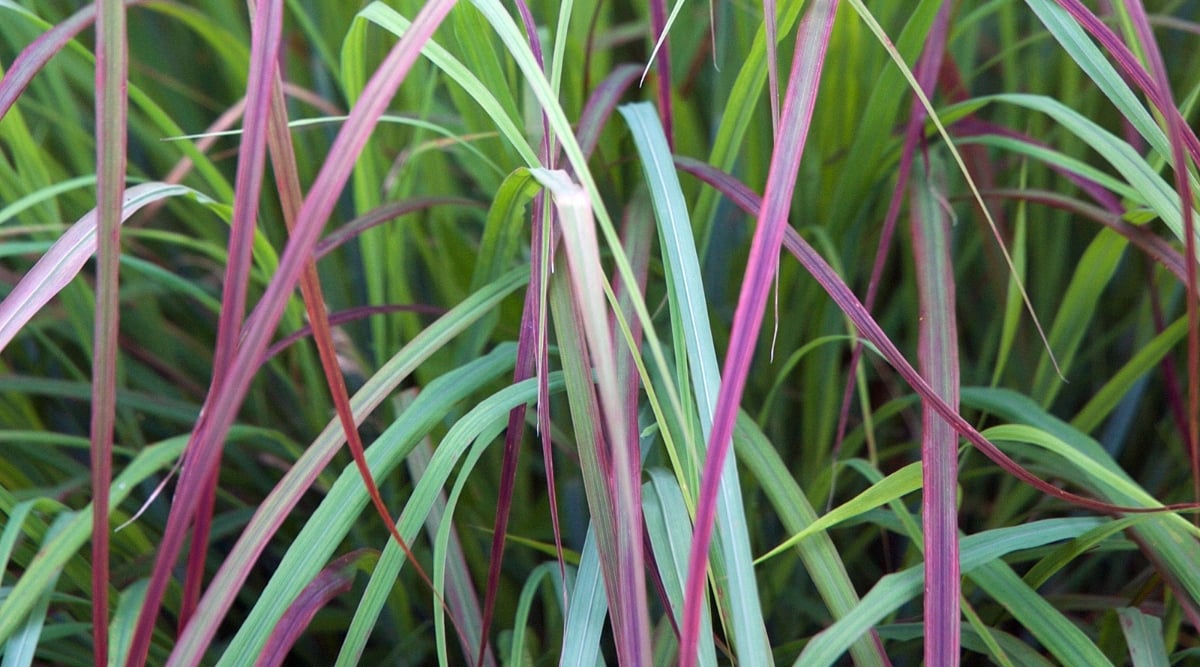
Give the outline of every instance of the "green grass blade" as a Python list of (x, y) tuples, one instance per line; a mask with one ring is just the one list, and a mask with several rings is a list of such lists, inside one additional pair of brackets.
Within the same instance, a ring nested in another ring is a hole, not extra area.
[(1168, 667), (1171, 663), (1163, 643), (1162, 624), (1160, 619), (1145, 613), (1134, 607), (1125, 607), (1117, 610), (1121, 626), (1126, 638), (1133, 667)]

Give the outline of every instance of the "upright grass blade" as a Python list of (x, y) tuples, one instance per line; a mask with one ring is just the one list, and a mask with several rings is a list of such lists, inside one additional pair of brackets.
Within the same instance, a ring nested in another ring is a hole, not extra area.
[(640, 453), (637, 440), (628, 441), (628, 421), (634, 417), (625, 413), (625, 404), (616, 375), (616, 353), (604, 301), (594, 286), (604, 281), (589, 196), (583, 188), (569, 180), (564, 172), (539, 170), (532, 172), (553, 195), (561, 223), (569, 270), (572, 300), (581, 319), (579, 323), (595, 373), (599, 416), (603, 420), (590, 426), (597, 431), (596, 446), (600, 448), (600, 468), (594, 474), (603, 474), (613, 518), (615, 569), (605, 572), (614, 577), (617, 597), (610, 602), (618, 653), (626, 664), (648, 664), (650, 655), (648, 610), (645, 587), (640, 488)]
[(126, 177), (127, 117), (128, 103), (126, 95), (128, 60), (124, 3), (120, 0), (98, 0), (97, 13), (95, 86), (97, 95), (95, 115), (97, 144), (97, 251), (96, 310), (93, 361), (91, 436), (91, 479), (94, 509), (92, 531), (92, 634), (96, 667), (106, 666), (108, 657), (109, 517), (109, 491), (112, 478), (113, 431), (116, 414), (117, 357), (120, 313), (119, 277), (120, 231)]
[[(923, 484), (922, 509), (925, 568), (925, 660), (927, 664), (954, 666), (960, 661), (960, 588), (957, 507), (958, 495), (957, 452), (958, 438), (953, 428), (927, 402), (922, 405), (922, 442)], [(911, 207), (913, 250), (920, 304), (918, 353), (923, 374), (951, 408), (958, 409), (959, 367), (955, 279), (951, 259), (950, 221), (942, 204), (945, 199), (940, 161), (929, 155), (917, 170), (912, 183)]]
[[(666, 470), (650, 469), (643, 490), (643, 503), (648, 536), (654, 553), (654, 559), (661, 577), (673, 618), (683, 615), (683, 586), (686, 575), (688, 547), (691, 541), (691, 520), (684, 498), (677, 482)], [(714, 642), (704, 641), (698, 649), (698, 663), (704, 667), (716, 666), (717, 662)], [(703, 636), (711, 636), (712, 630), (708, 610), (704, 609), (701, 622)]]
[[(674, 299), (672, 305), (683, 323), (682, 337), (685, 342), (702, 436), (707, 442), (713, 427), (713, 415), (721, 385), (696, 247), (679, 182), (674, 170), (667, 139), (650, 104), (643, 103), (620, 108), (633, 132), (655, 208), (662, 248)], [(722, 601), (732, 612), (733, 645), (742, 664), (773, 665), (752, 562), (747, 524), (736, 466), (733, 459), (727, 459), (720, 472), (717, 533), (728, 584), (720, 584)]]
[(763, 207), (756, 230), (735, 317), (720, 391), (717, 399), (696, 514), (696, 524), (685, 595), (685, 614), (681, 634), (681, 665), (691, 667), (695, 664), (701, 607), (704, 603), (704, 584), (721, 475), (759, 330), (768, 289), (778, 263), (778, 255), (788, 218), (800, 158), (807, 135), (833, 21), (838, 5), (837, 0), (818, 0), (810, 8), (800, 27), (780, 125), (791, 132), (779, 135), (769, 174)]

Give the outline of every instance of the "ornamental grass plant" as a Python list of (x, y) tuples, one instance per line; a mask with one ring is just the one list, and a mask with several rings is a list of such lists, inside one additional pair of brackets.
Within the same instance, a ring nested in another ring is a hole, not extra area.
[(194, 0), (0, 1), (0, 665), (14, 665), (959, 665), (1200, 665), (1200, 294), (1196, 277), (1200, 4), (1197, 0), (769, 0), (749, 2), (500, 0)]

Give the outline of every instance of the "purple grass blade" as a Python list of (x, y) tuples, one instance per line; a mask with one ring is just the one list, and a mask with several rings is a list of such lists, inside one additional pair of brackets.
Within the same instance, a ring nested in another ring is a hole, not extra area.
[[(454, 4), (454, 0), (430, 0), (420, 11), (409, 30), (391, 50), (371, 78), (334, 142), (298, 217), (296, 232), (289, 240), (275, 275), (248, 321), (243, 339), (230, 367), (244, 369), (257, 368), (302, 270), (311, 257), (314, 245), (339, 196), (366, 141), (397, 89), (418, 57), (421, 49)], [(131, 649), (129, 664), (140, 665), (145, 662), (151, 636), (173, 564), (184, 539), (184, 533), (198, 503), (201, 486), (217, 467), (217, 454), (249, 387), (251, 373), (229, 373), (224, 382), (210, 393), (200, 421), (189, 443), (189, 464), (181, 474), (175, 504), (169, 517)]]
[[(1189, 131), (1180, 113), (1165, 114), (1168, 136), (1170, 141), (1176, 188), (1181, 200), (1185, 246), (1186, 270), (1185, 291), (1193, 296), (1187, 300), (1188, 334), (1187, 368), (1188, 372), (1188, 429), (1186, 433), (1186, 445), (1191, 462), (1194, 500), (1200, 504), (1200, 310), (1197, 303), (1200, 292), (1197, 288), (1195, 225), (1192, 202), (1193, 198), (1189, 177), (1189, 167), (1184, 148), (1184, 135)], [(1150, 73), (1166, 105), (1176, 109), (1165, 65), (1142, 3), (1125, 0), (1125, 5), (1148, 62)], [(1200, 526), (1200, 517), (1193, 518)], [(1200, 156), (1195, 159), (1200, 164)]]
[[(510, 411), (507, 427), (491, 549), (477, 658), (474, 664), (479, 667), (492, 655), (488, 648), (488, 638), (498, 591), (501, 566), (511, 508), (527, 406), (522, 405)], [(534, 289), (540, 282), (536, 269), (532, 274), (522, 315), (516, 362), (514, 370), (514, 382), (519, 382), (534, 376), (537, 367), (540, 300), (540, 292)], [(557, 505), (553, 479), (552, 455), (545, 456), (551, 510), (554, 526), (556, 550), (561, 564), (561, 542), (557, 519)], [(540, 242), (542, 206), (534, 205), (531, 261), (538, 261), (541, 255)]]
[[(926, 400), (922, 406), (922, 446), (923, 480), (922, 510), (925, 565), (924, 626), (925, 662), (929, 665), (958, 666), (960, 659), (960, 575), (957, 517), (957, 434)], [(919, 297), (918, 357), (924, 376), (950, 407), (958, 409), (959, 370), (954, 277), (951, 261), (951, 227), (947, 212), (942, 206), (945, 188), (939, 162), (926, 159), (912, 183), (911, 210), (913, 251)]]
[(95, 121), (97, 146), (97, 264), (93, 359), (91, 436), (92, 532), (92, 631), (95, 666), (104, 667), (108, 661), (109, 520), (113, 437), (116, 406), (116, 383), (120, 304), (119, 280), (120, 232), (125, 185), (128, 104), (127, 95), (128, 59), (125, 6), (121, 0), (97, 0), (95, 85), (96, 93)]
[[(943, 399), (912, 366), (829, 263), (791, 227), (785, 230), (783, 245), (816, 280), (865, 338), (877, 347), (880, 354), (912, 389), (978, 450), (1008, 473), (1053, 498), (1102, 513), (1127, 513), (1136, 514), (1200, 508), (1200, 504), (1179, 503), (1153, 508), (1114, 505), (1070, 492), (1044, 481), (1018, 464), (986, 438)], [(748, 214), (756, 217), (760, 214), (761, 202), (755, 194), (731, 176), (706, 165), (702, 170), (692, 161), (680, 160), (680, 166), (717, 188)]]
[(1136, 86), (1144, 92), (1158, 110), (1164, 117), (1177, 116), (1182, 143), (1194, 162), (1200, 163), (1200, 140), (1182, 117), (1178, 109), (1142, 65), (1139, 60), (1133, 53), (1110, 28), (1078, 0), (1054, 0), (1066, 11), (1112, 55), (1115, 64)]
[[(232, 370), (232, 362), (244, 321), (255, 229), (264, 173), (272, 78), (282, 37), (283, 3), (277, 0), (264, 0), (253, 9), (251, 53), (236, 176), (227, 265), (223, 284), (221, 313), (219, 318), (213, 364), (212, 389), (222, 386), (224, 375)], [(218, 480), (218, 468), (214, 467), (212, 473), (205, 480), (193, 526), (191, 546), (185, 576), (184, 593), (178, 618), (180, 627), (185, 626), (200, 598)], [(220, 448), (214, 453), (219, 463)]]
[(581, 114), (577, 137), (581, 151), (586, 157), (593, 153), (602, 131), (620, 99), (637, 78), (640, 71), (635, 65), (627, 64), (618, 66), (598, 85), (589, 98)]
[(357, 569), (367, 561), (378, 560), (378, 552), (366, 549), (360, 549), (337, 558), (322, 570), (303, 590), (292, 603), (280, 619), (255, 663), (255, 667), (276, 667), (284, 664), (291, 649), (311, 622), (318, 611), (339, 596), (350, 591), (354, 582)]
[(683, 667), (693, 667), (695, 663), (709, 552), (713, 529), (719, 479), (729, 447), (733, 429), (762, 320), (767, 294), (778, 263), (779, 251), (785, 231), (801, 155), (809, 129), (838, 0), (819, 0), (811, 6), (800, 26), (780, 124), (791, 132), (778, 134), (767, 182), (764, 202), (752, 244), (745, 277), (735, 315), (702, 478), (686, 588), (680, 662)]

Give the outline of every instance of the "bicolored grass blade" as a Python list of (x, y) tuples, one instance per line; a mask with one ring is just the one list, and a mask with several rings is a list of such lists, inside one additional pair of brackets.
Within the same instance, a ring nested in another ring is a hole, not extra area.
[(128, 57), (125, 8), (123, 0), (97, 0), (95, 85), (96, 93), (95, 119), (97, 160), (97, 259), (95, 317), (92, 360), (91, 477), (94, 510), (92, 532), (92, 633), (96, 667), (106, 666), (108, 657), (109, 517), (109, 491), (112, 479), (112, 452), (116, 411), (117, 364), (120, 311), (119, 267), (121, 250), (121, 226), (126, 182), (128, 101), (127, 97)]
[(717, 399), (696, 514), (696, 526), (687, 581), (685, 614), (681, 630), (681, 665), (691, 667), (695, 664), (701, 607), (704, 603), (704, 586), (720, 481), (738, 409), (761, 325), (768, 289), (778, 263), (778, 256), (788, 219), (798, 167), (811, 120), (827, 46), (838, 4), (837, 0), (818, 0), (810, 8), (800, 27), (780, 125), (791, 131), (779, 135), (770, 171), (762, 210), (756, 230), (734, 321), (720, 389)]
[[(266, 149), (272, 86), (282, 33), (283, 13), (282, 3), (276, 0), (260, 0), (253, 4), (252, 44), (244, 114), (233, 202), (233, 210), (214, 355), (211, 385), (214, 390), (223, 384), (225, 375), (233, 371), (232, 362), (242, 330), (253, 258), (253, 247), (266, 158)], [(186, 625), (199, 598), (207, 554), (218, 481), (217, 468), (213, 469), (198, 490), (199, 498), (192, 525), (192, 537), (185, 577), (183, 598), (179, 612), (179, 625)], [(221, 450), (217, 447), (212, 455), (219, 463)]]
[[(925, 567), (925, 663), (952, 667), (960, 661), (960, 585), (957, 513), (958, 487), (957, 471), (958, 437), (956, 431), (926, 401), (922, 406), (922, 440), (923, 485), (922, 508)], [(918, 354), (923, 375), (951, 408), (958, 410), (959, 370), (955, 278), (951, 260), (951, 225), (945, 208), (944, 175), (936, 155), (930, 155), (915, 171), (911, 192), (911, 230), (919, 296)]]
[(351, 589), (358, 570), (368, 568), (378, 557), (378, 553), (370, 550), (360, 549), (335, 559), (315, 576), (285, 611), (277, 626), (255, 661), (255, 667), (276, 667), (283, 664), (292, 648), (319, 611), (337, 597), (346, 593)]
[[(4, 348), (45, 305), (74, 278), (96, 251), (99, 210), (94, 209), (82, 217), (68, 229), (16, 285), (0, 304), (0, 351)], [(212, 204), (211, 199), (185, 186), (156, 183), (144, 183), (129, 188), (125, 191), (121, 217), (122, 222), (149, 204), (170, 197), (188, 196), (201, 203)]]

